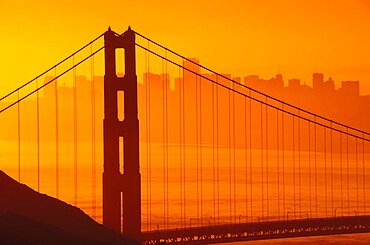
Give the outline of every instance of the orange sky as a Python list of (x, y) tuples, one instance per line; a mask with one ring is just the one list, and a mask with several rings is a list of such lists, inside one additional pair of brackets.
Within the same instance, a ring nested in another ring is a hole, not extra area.
[(17, 1), (0, 0), (0, 21), (1, 25), (0, 52), (0, 95), (34, 77), (106, 30), (109, 25), (117, 32), (123, 32), (129, 24), (137, 31), (144, 34), (189, 57), (196, 57), (204, 64), (220, 72), (231, 73), (236, 76), (255, 74), (267, 79), (279, 72), (283, 74), (286, 83), (289, 78), (298, 78), (310, 85), (312, 72), (325, 72), (325, 78), (333, 77), (338, 88), (340, 80), (360, 80), (361, 94), (370, 94), (370, 4), (369, 0), (337, 1), (307, 0), (296, 1), (250, 0), (226, 1), (216, 0), (208, 1), (190, 0), (181, 2), (168, 0), (152, 1), (147, 0), (135, 1), (110, 0), (106, 1), (88, 0), (74, 1), (70, 0), (60, 1), (21, 0)]

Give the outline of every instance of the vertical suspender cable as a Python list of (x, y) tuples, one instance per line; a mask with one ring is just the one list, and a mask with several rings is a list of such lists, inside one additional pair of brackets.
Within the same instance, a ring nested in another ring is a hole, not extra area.
[[(179, 69), (179, 88), (174, 88), (179, 91), (179, 129), (180, 127), (179, 134), (179, 139), (180, 165), (180, 227), (183, 228), (183, 178), (183, 171), (182, 173), (183, 167), (183, 149), (182, 145), (183, 143), (182, 126), (183, 128), (182, 119), (183, 110), (182, 103), (182, 99), (183, 81), (184, 77), (180, 75), (182, 74), (182, 72), (180, 66)], [(184, 225), (187, 224), (185, 220)]]
[[(95, 89), (94, 68), (94, 56), (92, 56), (91, 59), (91, 110), (92, 130), (92, 217), (96, 219), (96, 152), (95, 125), (95, 119), (96, 121), (95, 114)], [(91, 55), (93, 52), (91, 43), (90, 49)]]
[(363, 164), (362, 168), (363, 190), (363, 212), (365, 216), (366, 214), (366, 198), (365, 179), (365, 135), (363, 132), (362, 136), (363, 140), (362, 138), (362, 166)]
[(229, 212), (230, 223), (232, 223), (232, 175), (231, 156), (231, 136), (232, 138), (231, 129), (231, 106), (231, 93), (229, 89), (228, 91), (228, 142), (228, 150), (229, 172), (229, 209), (230, 207)]
[(167, 125), (165, 124), (166, 120), (165, 119), (165, 91), (166, 85), (164, 84), (168, 81), (165, 78), (166, 75), (164, 71), (164, 59), (162, 59), (162, 109), (162, 144), (163, 144), (162, 148), (162, 152), (163, 170), (162, 168), (163, 176), (163, 226), (165, 230), (166, 228), (166, 154), (165, 129)]
[[(296, 118), (298, 119), (298, 177), (299, 195), (299, 207), (300, 219), (302, 215), (302, 197), (301, 193), (302, 189), (301, 184), (301, 146), (301, 139), (300, 122), (301, 118)], [(298, 116), (300, 117), (300, 110), (298, 110)]]
[(39, 102), (39, 96), (38, 83), (38, 79), (36, 79), (36, 86), (37, 90), (36, 95), (36, 108), (37, 112), (36, 114), (37, 132), (37, 177), (37, 189), (39, 193), (40, 191), (40, 121)]
[(316, 218), (318, 218), (318, 197), (317, 180), (317, 132), (316, 115), (314, 118), (314, 163), (315, 181), (315, 208)]
[[(148, 77), (147, 84), (148, 108), (148, 134), (149, 154), (148, 152), (149, 160), (149, 168), (148, 166), (149, 172), (149, 223), (151, 229), (152, 227), (152, 180), (151, 157), (151, 150), (152, 152), (151, 145), (151, 83), (150, 64), (150, 53), (148, 53)], [(149, 42), (148, 44), (148, 49), (149, 47)]]
[(327, 156), (326, 149), (327, 145), (326, 138), (326, 129), (327, 128), (323, 127), (324, 133), (324, 172), (325, 194), (325, 217), (328, 217), (328, 213), (327, 200)]
[[(169, 141), (168, 130), (169, 125), (168, 122), (168, 92), (170, 87), (169, 86), (169, 74), (167, 68), (167, 61), (165, 64), (165, 73), (166, 78), (165, 85), (166, 85), (165, 92), (165, 101), (166, 107), (165, 105), (165, 110), (166, 118), (165, 116), (166, 126), (165, 138), (166, 158), (166, 187), (167, 185), (166, 192), (166, 203), (167, 211), (166, 209), (167, 217), (167, 221), (166, 219), (167, 227), (168, 229), (169, 221), (169, 183), (168, 185), (169, 177), (169, 160), (168, 141)], [(167, 49), (165, 52), (165, 56), (167, 59)]]
[(347, 205), (348, 209), (347, 211), (349, 216), (350, 214), (350, 207), (349, 190), (349, 141), (348, 126), (346, 129), (346, 151), (347, 155), (346, 153), (347, 169)]
[[(151, 127), (150, 120), (151, 114), (150, 110), (151, 104), (151, 98), (150, 85), (151, 81), (150, 70), (150, 54), (148, 51), (146, 56), (147, 60), (146, 65), (147, 63), (147, 73), (146, 71), (147, 77), (146, 95), (147, 99), (147, 151), (147, 156), (148, 166), (147, 173), (148, 179), (147, 181), (149, 196), (148, 200), (149, 204), (149, 216), (149, 223), (149, 229), (152, 229), (152, 199), (151, 201), (152, 195), (152, 187), (151, 182), (152, 178), (151, 171)], [(148, 50), (150, 50), (150, 43), (148, 40)]]
[[(56, 80), (54, 81), (55, 85), (55, 124), (56, 150), (56, 198), (60, 197), (59, 196), (59, 127), (58, 108), (58, 81)], [(55, 66), (54, 73), (54, 77), (56, 77), (56, 68)]]
[(186, 131), (187, 133), (185, 125), (186, 119), (185, 114), (186, 116), (185, 109), (185, 82), (189, 82), (190, 81), (185, 81), (185, 72), (182, 68), (183, 74), (182, 100), (183, 110), (182, 124), (183, 126), (183, 171), (183, 196), (183, 205), (184, 213), (183, 211), (184, 216), (184, 220), (188, 219), (187, 218), (186, 197), (186, 159), (187, 161), (186, 154)]
[(266, 207), (267, 207), (266, 211), (267, 219), (269, 218), (269, 168), (268, 154), (269, 150), (268, 143), (268, 98), (266, 95), (265, 100), (266, 98), (265, 114), (266, 134), (266, 144), (265, 142), (266, 148), (266, 186)]
[[(233, 182), (234, 190), (233, 188), (234, 202), (234, 211), (235, 223), (236, 221), (237, 216), (236, 199), (236, 158), (236, 143), (235, 120), (235, 92), (233, 92), (232, 101), (232, 106), (233, 112), (232, 110), (233, 116), (233, 175), (234, 177)], [(232, 83), (232, 87), (234, 90), (234, 83)]]
[(277, 216), (279, 222), (280, 220), (280, 158), (279, 153), (280, 149), (279, 144), (279, 111), (280, 110), (276, 109), (277, 120), (276, 131), (277, 140), (276, 141), (276, 152), (277, 170), (277, 207), (277, 211), (278, 209)]
[(178, 77), (182, 77), (180, 84), (179, 92), (179, 96), (180, 102), (179, 100), (180, 110), (180, 160), (180, 181), (181, 193), (180, 197), (181, 203), (180, 201), (181, 217), (181, 223), (182, 225), (184, 219), (184, 225), (186, 224), (186, 220), (185, 219), (183, 203), (184, 199), (184, 189), (183, 185), (185, 184), (183, 180), (183, 174), (184, 176), (183, 170), (185, 165), (184, 158), (185, 160), (184, 151), (184, 147), (183, 149), (184, 141), (185, 137), (183, 133), (184, 127), (183, 121), (184, 113), (183, 97), (184, 85), (184, 71), (180, 69), (178, 73), (183, 74)]
[(202, 79), (203, 78), (199, 77), (199, 125), (200, 149), (200, 193), (200, 215), (202, 222), (203, 220), (203, 153), (202, 146), (203, 148), (202, 131)]
[(295, 161), (295, 118), (293, 114), (292, 116), (292, 152), (293, 176), (293, 207), (294, 219), (296, 216), (296, 182)]
[(215, 161), (216, 163), (215, 150), (215, 90), (215, 85), (216, 84), (212, 83), (212, 167), (213, 179), (212, 177), (213, 183), (213, 223), (216, 224), (216, 170)]
[[(151, 122), (150, 124), (151, 118), (151, 84), (150, 63), (150, 53), (148, 53), (148, 78), (149, 76), (148, 83), (148, 87), (147, 85), (148, 91), (148, 119), (149, 129), (148, 127), (149, 139), (148, 143), (149, 145), (149, 222), (151, 229), (152, 227), (152, 150), (151, 133), (152, 135), (151, 128)], [(148, 49), (149, 47), (149, 42), (148, 44)]]
[(344, 209), (343, 202), (343, 162), (342, 145), (342, 133), (338, 133), (340, 134), (340, 180), (341, 196), (341, 211), (343, 217), (343, 207)]
[(310, 126), (311, 124), (308, 120), (308, 163), (309, 167), (308, 171), (309, 179), (309, 209), (310, 217), (312, 217), (312, 193), (311, 170), (311, 131)]
[(253, 193), (252, 170), (252, 153), (253, 149), (252, 144), (252, 106), (251, 101), (252, 103), (251, 95), (251, 91), (249, 88), (249, 152), (250, 150), (249, 159), (250, 157), (249, 161), (250, 165), (249, 164), (250, 172), (249, 170), (250, 188), (250, 219), (252, 223), (253, 215)]
[(261, 125), (260, 132), (260, 140), (261, 144), (260, 145), (261, 163), (261, 186), (262, 195), (261, 205), (262, 203), (261, 210), (261, 214), (262, 212), (261, 218), (264, 219), (264, 166), (263, 147), (263, 105), (264, 104), (260, 103), (260, 121)]
[[(75, 207), (77, 204), (77, 175), (78, 177), (77, 168), (77, 90), (76, 71), (76, 67), (74, 67), (73, 70), (73, 103), (74, 109), (73, 107), (74, 117), (74, 201)], [(72, 58), (73, 64), (74, 66), (74, 55)]]
[(202, 220), (200, 220), (200, 203), (199, 188), (200, 184), (199, 177), (199, 118), (198, 99), (198, 92), (199, 94), (198, 87), (198, 75), (196, 75), (195, 78), (195, 103), (195, 114), (196, 121), (195, 119), (196, 127), (196, 176), (197, 182), (196, 180), (197, 186), (196, 184), (197, 190), (197, 223), (199, 227), (199, 222), (202, 222)]
[(148, 99), (148, 89), (149, 83), (148, 79), (149, 79), (148, 58), (148, 52), (145, 52), (145, 77), (146, 77), (144, 86), (145, 88), (145, 120), (146, 146), (146, 198), (147, 204), (146, 202), (147, 222), (147, 230), (151, 229), (150, 223), (150, 219), (149, 214), (150, 216), (149, 203), (149, 124), (148, 115), (149, 111), (148, 108), (149, 104)]
[[(334, 181), (333, 174), (333, 137), (332, 120), (330, 123), (331, 130), (330, 128), (330, 152), (331, 170), (331, 210), (334, 210), (334, 188), (333, 179)], [(335, 214), (334, 215), (335, 217)]]
[(357, 210), (355, 211), (359, 212), (359, 184), (358, 163), (358, 153), (357, 136), (355, 139), (355, 153), (356, 169), (356, 206)]
[[(284, 121), (284, 112), (282, 112), (282, 177), (283, 199), (283, 213), (285, 216), (285, 209), (286, 211), (285, 202), (285, 135), (284, 131), (285, 126)], [(284, 104), (282, 104), (282, 111), (284, 111)]]
[[(216, 114), (217, 112), (216, 121), (216, 158), (217, 182), (217, 217), (218, 225), (220, 222), (220, 186), (219, 182), (220, 178), (219, 171), (219, 101), (218, 90), (218, 86), (216, 86)], [(218, 83), (218, 76), (216, 73), (216, 80)]]
[(248, 163), (247, 146), (248, 148), (247, 141), (247, 136), (248, 138), (247, 129), (247, 97), (244, 97), (244, 128), (245, 132), (244, 139), (244, 145), (245, 163), (245, 203), (245, 208), (246, 222), (248, 222)]
[[(18, 123), (18, 181), (21, 182), (21, 119), (20, 106), (20, 102), (19, 102), (17, 104), (17, 115)], [(17, 100), (19, 101), (20, 98), (20, 90), (18, 90), (17, 93)]]

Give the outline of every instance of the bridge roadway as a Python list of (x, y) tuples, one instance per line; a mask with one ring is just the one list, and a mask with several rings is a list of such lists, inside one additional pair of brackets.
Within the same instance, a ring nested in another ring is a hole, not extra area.
[(323, 218), (303, 219), (298, 219), (286, 221), (257, 222), (253, 223), (229, 224), (210, 226), (194, 227), (183, 229), (162, 230), (146, 232), (142, 232), (142, 244), (202, 244), (243, 241), (271, 239), (295, 237), (328, 235), (340, 234), (361, 233), (370, 232), (370, 215), (365, 216), (350, 216)]

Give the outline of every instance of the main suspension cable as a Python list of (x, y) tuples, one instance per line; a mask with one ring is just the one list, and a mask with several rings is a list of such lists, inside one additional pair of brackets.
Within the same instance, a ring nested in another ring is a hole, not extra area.
[[(217, 75), (222, 78), (232, 82), (246, 89), (248, 89), (252, 91), (275, 101), (279, 103), (281, 103), (294, 109), (296, 109), (307, 114), (329, 122), (333, 120), (327, 118), (311, 112), (301, 108), (294, 105), (278, 99), (262, 92), (245, 85), (237, 82), (232, 79), (213, 70), (202, 65), (201, 65), (194, 61), (185, 57), (182, 55), (170, 49), (141, 34), (135, 31), (134, 31), (136, 35), (150, 42), (163, 49), (199, 67), (207, 71)], [(332, 121), (339, 126), (347, 128), (355, 131), (361, 133), (365, 134), (370, 136), (370, 132), (366, 132), (362, 130), (337, 122)], [(142, 47), (142, 46), (136, 43), (137, 46)]]
[[(285, 110), (271, 104), (267, 104), (263, 101), (253, 97), (250, 97), (250, 100), (251, 99), (259, 103), (281, 111), (285, 113), (298, 118), (318, 125), (324, 128), (331, 129), (338, 132), (341, 132), (355, 138), (362, 139), (368, 142), (370, 142), (370, 138), (364, 138), (361, 136), (356, 135), (347, 131), (347, 132), (344, 131), (337, 128), (333, 128), (329, 126), (322, 123), (316, 121), (312, 121), (311, 119), (298, 115), (287, 110)], [(208, 77), (198, 73), (175, 62), (166, 58), (163, 56), (149, 49), (144, 47), (141, 45), (136, 43), (135, 45), (160, 58), (164, 59), (170, 63), (196, 75), (218, 85), (219, 87), (223, 87), (224, 89), (232, 91), (240, 95), (246, 97), (250, 96), (246, 94), (227, 86)], [(355, 131), (362, 132), (363, 134), (370, 135), (370, 133), (359, 131), (360, 130), (352, 129)], [(328, 119), (324, 119), (328, 121), (335, 123), (334, 121)], [(321, 118), (321, 117), (317, 115), (317, 117), (315, 114), (315, 118)], [(347, 129), (351, 129), (351, 127), (347, 126), (346, 127)], [(300, 111), (304, 112), (306, 111), (302, 110)], [(283, 103), (285, 102), (280, 102)]]

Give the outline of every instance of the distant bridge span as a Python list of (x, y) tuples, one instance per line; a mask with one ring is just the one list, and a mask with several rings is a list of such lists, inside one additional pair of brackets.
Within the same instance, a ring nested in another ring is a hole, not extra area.
[(170, 244), (204, 244), (255, 240), (259, 240), (285, 238), (296, 237), (315, 236), (341, 234), (363, 233), (370, 232), (370, 216), (348, 216), (344, 217), (304, 219), (299, 219), (288, 221), (284, 220), (280, 221), (248, 223), (224, 225), (208, 226), (180, 229), (155, 231), (142, 233), (142, 240), (143, 244), (157, 244), (161, 243)]

